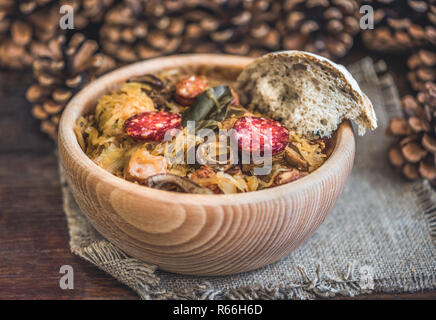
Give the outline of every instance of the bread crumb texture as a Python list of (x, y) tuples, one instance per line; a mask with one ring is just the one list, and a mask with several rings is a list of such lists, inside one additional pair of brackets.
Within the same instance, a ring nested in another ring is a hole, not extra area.
[(370, 101), (360, 90), (356, 82), (344, 67), (335, 64), (322, 57), (306, 53), (292, 51), (269, 54), (256, 60), (244, 69), (238, 78), (238, 88), (247, 95), (250, 107), (282, 122), (287, 128), (303, 135), (311, 137), (315, 136), (330, 137), (344, 119), (352, 120), (357, 124), (359, 134), (363, 135), (367, 129), (375, 129), (377, 125), (375, 115)]

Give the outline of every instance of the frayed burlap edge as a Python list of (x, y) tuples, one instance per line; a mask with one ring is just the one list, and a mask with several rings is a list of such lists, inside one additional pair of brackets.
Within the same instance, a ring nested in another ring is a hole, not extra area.
[[(160, 286), (160, 280), (156, 273), (157, 267), (132, 258), (103, 238), (90, 224), (75, 202), (60, 167), (60, 176), (63, 194), (64, 208), (69, 228), (70, 246), (72, 253), (81, 257), (95, 265), (135, 291), (141, 299), (304, 299), (327, 298), (338, 296), (344, 296), (351, 297), (363, 294), (386, 293), (400, 293), (413, 292), (436, 288), (436, 275), (413, 274), (414, 281), (412, 285), (409, 279), (375, 279), (372, 288), (368, 289), (355, 274), (357, 264), (351, 261), (346, 267), (345, 273), (332, 276), (322, 272), (322, 266), (318, 265), (314, 275), (309, 276), (303, 266), (296, 267), (304, 280), (300, 283), (290, 283), (278, 285), (259, 285), (247, 286), (225, 290), (216, 289), (208, 282), (174, 292), (166, 290)], [(436, 243), (436, 198), (430, 186), (424, 182), (417, 182), (413, 188), (417, 197), (417, 203), (424, 212), (428, 222), (433, 243)], [(379, 79), (380, 89), (384, 92), (383, 96), (388, 116), (399, 115), (401, 111), (398, 94), (391, 76), (387, 74)], [(371, 58), (365, 58), (353, 66), (352, 71), (361, 72), (360, 77), (378, 78)]]
[(429, 229), (431, 238), (434, 245), (436, 245), (436, 196), (434, 188), (426, 181), (422, 182), (417, 182), (414, 186), (414, 190), (417, 197), (417, 203), (423, 212), (428, 224)]

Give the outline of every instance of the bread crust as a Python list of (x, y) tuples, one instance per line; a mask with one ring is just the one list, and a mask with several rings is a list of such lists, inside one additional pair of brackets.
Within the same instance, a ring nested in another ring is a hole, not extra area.
[[(305, 61), (309, 64), (314, 63), (320, 64), (322, 66), (337, 77), (344, 81), (346, 88), (353, 96), (357, 98), (361, 107), (359, 111), (359, 117), (354, 119), (359, 128), (359, 134), (363, 135), (367, 129), (374, 130), (377, 126), (377, 118), (370, 99), (362, 92), (358, 84), (351, 74), (344, 66), (337, 64), (326, 58), (312, 53), (302, 51), (293, 50), (289, 51), (282, 51), (270, 53), (257, 59), (247, 66), (237, 79), (238, 87), (243, 88), (245, 83), (250, 79), (252, 74), (256, 71), (258, 66), (278, 58), (281, 59), (289, 59), (290, 62), (297, 59)], [(248, 88), (248, 90), (255, 90), (255, 88)], [(247, 96), (251, 94), (246, 91)]]

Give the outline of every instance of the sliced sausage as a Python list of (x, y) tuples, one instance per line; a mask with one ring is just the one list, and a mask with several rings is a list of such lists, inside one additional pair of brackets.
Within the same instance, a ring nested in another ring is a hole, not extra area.
[(174, 99), (180, 104), (184, 106), (190, 106), (198, 95), (200, 95), (207, 87), (207, 81), (200, 77), (193, 75), (179, 81), (176, 85), (176, 89)]
[(151, 141), (159, 142), (163, 140), (166, 132), (173, 129), (177, 129), (181, 127), (181, 119), (180, 115), (168, 112), (162, 111), (160, 112), (146, 112), (138, 114), (125, 121), (124, 127), (127, 134), (138, 140)]
[(259, 152), (261, 156), (266, 152), (271, 151), (272, 156), (280, 152), (288, 145), (289, 139), (289, 131), (279, 122), (268, 118), (249, 116), (245, 116), (238, 119), (233, 126), (234, 132), (234, 136), (238, 144), (239, 149), (247, 153)]

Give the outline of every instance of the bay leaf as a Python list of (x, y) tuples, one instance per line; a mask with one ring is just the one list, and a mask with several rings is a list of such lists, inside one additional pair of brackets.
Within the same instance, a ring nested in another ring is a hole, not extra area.
[(228, 86), (215, 86), (217, 87), (208, 88), (198, 96), (192, 104), (182, 115), (182, 126), (185, 127), (188, 121), (196, 121), (196, 129), (200, 129), (206, 124), (208, 128), (213, 122), (211, 121), (218, 122), (223, 121), (227, 115), (229, 105), (233, 99), (231, 91)]

